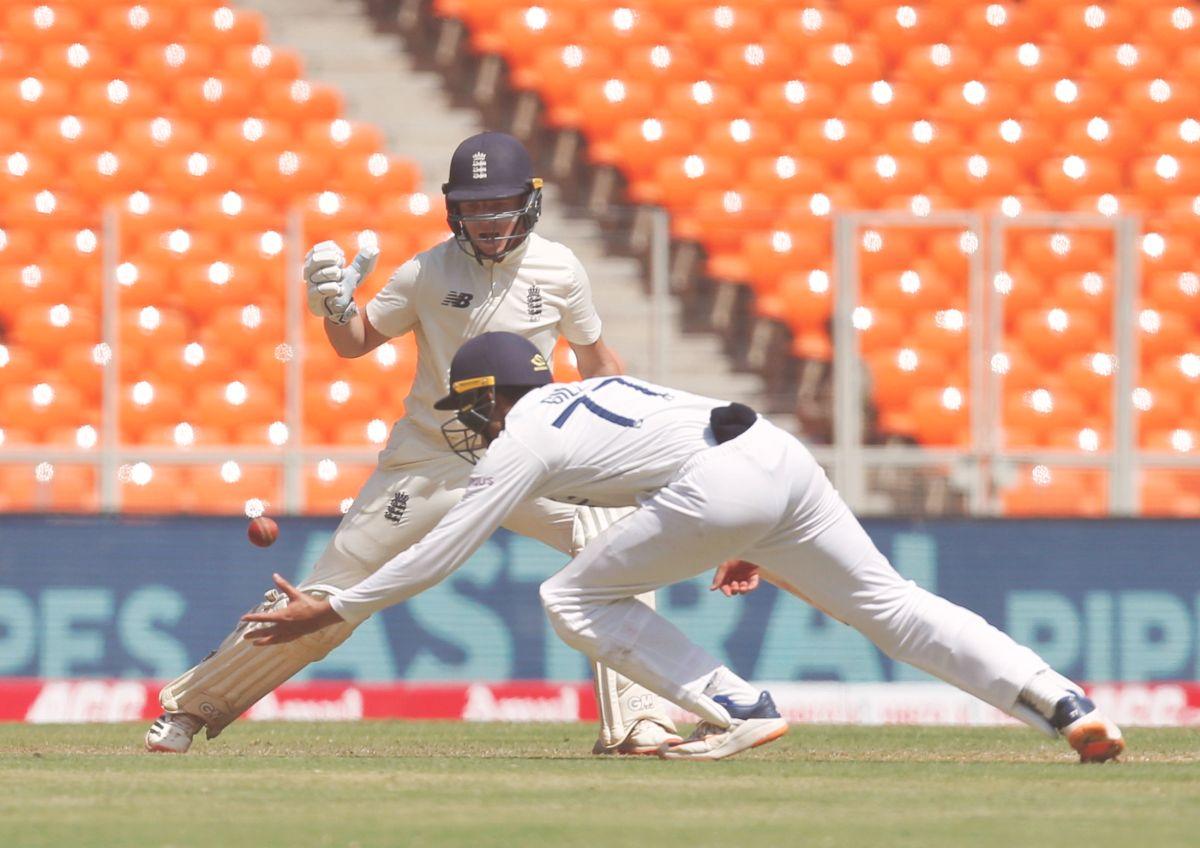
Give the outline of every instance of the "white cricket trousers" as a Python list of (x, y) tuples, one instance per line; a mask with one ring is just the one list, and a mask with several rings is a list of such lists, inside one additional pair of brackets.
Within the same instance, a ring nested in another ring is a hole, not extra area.
[(762, 419), (738, 438), (700, 452), (683, 465), (676, 477), (629, 516), (593, 540), (565, 568), (541, 585), (541, 599), (556, 632), (570, 645), (706, 719), (723, 725), (727, 713), (703, 692), (719, 662), (661, 616), (633, 599), (635, 595), (698, 575), (734, 557), (758, 564), (786, 581), (813, 605), (863, 633), (889, 656), (933, 674), (1003, 710), (1011, 711), (1024, 685), (1048, 663), (975, 614), (903, 579), (880, 553), (809, 452), (798, 440)]

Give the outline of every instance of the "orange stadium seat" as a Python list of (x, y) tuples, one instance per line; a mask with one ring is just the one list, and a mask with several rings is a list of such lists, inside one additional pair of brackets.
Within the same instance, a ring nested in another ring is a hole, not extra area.
[(200, 8), (195, 9), (187, 14), (185, 22), (186, 37), (189, 42), (217, 47), (227, 47), (235, 45), (253, 45), (261, 43), (265, 39), (266, 27), (262, 14), (252, 10), (241, 9), (235, 10), (228, 6), (221, 6), (215, 9), (204, 8), (202, 3)]
[(182, 512), (190, 512), (194, 504), (195, 493), (184, 467), (144, 462), (133, 462), (118, 468), (118, 496), (122, 511), (137, 514), (148, 514)]
[(806, 120), (797, 125), (792, 137), (793, 143), (808, 157), (812, 157), (824, 163), (833, 172), (840, 170), (842, 166), (856, 156), (863, 155), (875, 145), (876, 137), (870, 125), (863, 122), (848, 121), (837, 118), (829, 118), (821, 120)]
[(867, 356), (867, 367), (872, 380), (871, 392), (878, 405), (885, 409), (904, 408), (916, 392), (922, 389), (940, 387), (946, 376), (947, 362), (935, 354), (909, 346), (896, 349), (884, 349)]
[(99, 11), (97, 21), (98, 31), (113, 48), (125, 54), (134, 54), (143, 44), (167, 44), (179, 32), (181, 20), (178, 10), (165, 3), (139, 3), (134, 0), (107, 5)]
[(895, 73), (897, 79), (911, 83), (931, 93), (950, 87), (960, 87), (967, 82), (980, 79), (984, 65), (982, 59), (973, 49), (963, 46), (953, 46), (940, 42), (935, 44), (911, 47), (900, 61)]
[(984, 50), (998, 44), (1006, 46), (1025, 43), (1044, 34), (1036, 13), (1031, 13), (1026, 3), (1010, 2), (990, 3), (965, 3), (956, 30), (967, 43)]
[(512, 70), (511, 82), (516, 89), (525, 91), (536, 90), (546, 104), (551, 108), (570, 100), (577, 86), (583, 81), (610, 73), (612, 68), (624, 66), (617, 63), (615, 51), (573, 41), (559, 48), (546, 48), (532, 55), (531, 64), (520, 64)]
[(38, 45), (20, 43), (7, 38), (0, 46), (0, 79), (22, 78), (26, 77), (38, 53)]
[(1168, 67), (1168, 58), (1162, 51), (1151, 44), (1143, 42), (1139, 44), (1124, 43), (1115, 45), (1103, 45), (1092, 50), (1088, 57), (1085, 77), (1105, 87), (1119, 87), (1126, 83), (1140, 81), (1146, 82), (1164, 76)]
[(183, 78), (174, 82), (170, 92), (170, 101), (174, 108), (205, 123), (222, 120), (245, 118), (258, 106), (256, 86), (243, 77), (209, 75)]
[(797, 55), (802, 55), (815, 46), (847, 42), (852, 38), (853, 32), (850, 22), (837, 9), (814, 3), (798, 7), (791, 4), (768, 4), (767, 9), (773, 14), (765, 31), (770, 32)]
[(132, 68), (138, 79), (143, 79), (158, 85), (163, 92), (168, 92), (176, 85), (187, 79), (204, 79), (219, 73), (221, 69), (221, 54), (214, 48), (191, 42), (184, 44), (173, 41), (169, 43), (153, 42), (143, 43), (138, 47), (134, 56)]
[(227, 373), (224, 380), (219, 376), (214, 380), (196, 386), (192, 397), (189, 420), (202, 426), (222, 428), (240, 427), (253, 424), (267, 424), (277, 419), (282, 400), (280, 394), (259, 381), (250, 378), (240, 379), (229, 379)]
[(1069, 311), (1061, 307), (1055, 307), (1044, 311), (1028, 312), (1017, 317), (1017, 338), (1022, 347), (1036, 357), (1047, 366), (1055, 366), (1068, 355), (1079, 354), (1100, 349), (1101, 330), (1097, 319), (1092, 313), (1080, 310)]
[(280, 509), (282, 505), (281, 471), (277, 468), (236, 462), (231, 460), (222, 463), (197, 465), (190, 468), (185, 477), (186, 485), (191, 486), (192, 510), (198, 513), (240, 515), (245, 514), (250, 501), (259, 501), (268, 509)]
[(4, 114), (8, 120), (19, 126), (30, 126), (36, 121), (44, 118), (64, 115), (70, 111), (72, 101), (68, 84), (58, 80), (41, 78), (34, 76), (0, 78), (0, 114)]
[(519, 3), (505, 8), (494, 18), (483, 19), (470, 31), (470, 43), (475, 52), (501, 55), (512, 64), (520, 65), (544, 50), (569, 43), (580, 34), (582, 16), (579, 9), (563, 3), (535, 4)]
[(256, 107), (261, 110), (263, 117), (274, 118), (290, 122), (297, 127), (304, 121), (331, 121), (341, 116), (343, 109), (343, 98), (339, 91), (331, 86), (302, 79), (289, 80), (268, 80), (262, 85)]
[[(38, 371), (38, 363), (31, 353), (18, 346), (0, 343), (0, 384), (10, 386), (36, 382), (34, 378)], [(12, 424), (13, 419), (8, 419), (5, 424)]]
[(21, 428), (38, 437), (56, 427), (81, 425), (98, 419), (98, 410), (88, 403), (80, 390), (58, 378), (56, 374), (39, 371), (37, 378), (42, 382), (7, 385), (0, 394), (0, 408), (4, 410), (3, 420), (19, 422)]
[(669, 31), (655, 13), (651, 4), (635, 8), (626, 6), (614, 8), (598, 7), (585, 10), (580, 25), (581, 33), (587, 42), (604, 47), (650, 46), (668, 41)]
[(915, 157), (900, 157), (885, 155), (860, 157), (853, 160), (847, 166), (846, 177), (855, 195), (867, 206), (879, 206), (886, 198), (898, 195), (910, 195), (927, 185), (930, 176), (928, 167), (924, 161)]
[(264, 151), (256, 155), (250, 163), (254, 188), (268, 200), (281, 204), (308, 193), (328, 189), (331, 169), (329, 161), (324, 157), (306, 150), (292, 150), (280, 152)]
[(84, 80), (110, 80), (118, 76), (119, 60), (103, 43), (84, 44), (80, 42), (46, 44), (38, 53), (36, 64), (39, 74), (74, 85)]
[(122, 386), (120, 398), (120, 428), (122, 441), (137, 443), (148, 429), (178, 422), (186, 416), (185, 393), (181, 387), (166, 383), (147, 380), (139, 380), (130, 385)]
[(967, 394), (958, 386), (945, 386), (920, 389), (914, 394), (911, 405), (918, 435), (921, 443), (935, 446), (965, 447), (971, 444), (970, 425), (970, 412)]
[(18, 2), (9, 6), (6, 12), (6, 32), (9, 39), (20, 43), (40, 45), (51, 43), (68, 43), (80, 40), (86, 32), (83, 15), (69, 3), (26, 3)]
[(266, 80), (290, 80), (303, 77), (305, 69), (302, 58), (296, 51), (260, 43), (239, 43), (227, 47), (221, 51), (219, 59), (221, 71), (227, 77), (245, 80), (257, 85)]
[[(189, 118), (171, 118), (158, 116), (154, 117), (123, 121), (113, 127), (114, 143), (126, 150), (136, 151), (140, 155), (151, 158), (170, 152), (188, 152), (200, 149), (204, 146), (204, 131), (200, 123)], [(92, 118), (93, 123), (103, 119)]]
[(366, 465), (352, 465), (325, 459), (306, 467), (304, 476), (305, 496), (304, 513), (309, 514), (341, 515), (360, 490), (374, 469)]
[(335, 189), (365, 199), (398, 194), (410, 194), (420, 188), (420, 175), (416, 164), (412, 160), (391, 156), (381, 152), (361, 153), (343, 154), (336, 158), (331, 183)]
[(1081, 57), (1086, 56), (1094, 47), (1127, 43), (1134, 40), (1141, 34), (1139, 16), (1132, 14), (1130, 10), (1115, 6), (1086, 5), (1080, 4), (1064, 6), (1059, 13), (1055, 31), (1061, 43)]
[(872, 307), (895, 312), (900, 315), (909, 316), (947, 308), (953, 304), (954, 290), (949, 280), (924, 263), (918, 263), (902, 270), (881, 271), (865, 278), (861, 294), (864, 303)]
[(139, 360), (127, 355), (121, 360), (133, 359), (133, 366), (170, 384), (191, 387), (227, 381), (243, 360), (235, 355), (233, 351), (219, 346), (205, 345), (190, 338), (184, 341), (167, 344), (148, 358)]
[(1016, 484), (1002, 493), (1002, 503), (1005, 514), (1011, 516), (1070, 516), (1093, 517), (1102, 515), (1107, 507), (1106, 476), (1102, 472), (1083, 469), (1051, 468), (1041, 465), (1023, 468)]

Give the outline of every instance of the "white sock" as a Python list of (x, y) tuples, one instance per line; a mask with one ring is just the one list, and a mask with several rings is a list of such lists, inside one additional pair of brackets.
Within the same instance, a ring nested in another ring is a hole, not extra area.
[(724, 666), (720, 666), (712, 675), (705, 687), (704, 694), (709, 696), (720, 695), (726, 696), (739, 705), (756, 703), (762, 693)]
[(1035, 709), (1042, 715), (1048, 719), (1053, 717), (1056, 705), (1064, 697), (1070, 694), (1083, 694), (1079, 686), (1050, 668), (1046, 668), (1034, 675), (1025, 685), (1020, 694), (1019, 699)]

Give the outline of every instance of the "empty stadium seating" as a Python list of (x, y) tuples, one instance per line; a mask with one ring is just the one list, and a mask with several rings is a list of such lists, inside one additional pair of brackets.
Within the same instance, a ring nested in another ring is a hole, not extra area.
[[(674, 237), (702, 244), (710, 277), (751, 290), (754, 315), (787, 327), (799, 358), (830, 357), (832, 212), (842, 209), (1119, 212), (1143, 215), (1137, 329), (1141, 377), (1134, 399), (1142, 448), (1192, 454), (1194, 442), (1169, 435), (1200, 430), (1200, 405), (1194, 402), (1200, 323), (1200, 100), (1191, 83), (1200, 66), (1200, 7), (1189, 0), (1113, 0), (1103, 3), (857, 0), (687, 2), (683, 0), (433, 0), (434, 13), (464, 21), (471, 49), (505, 58), (513, 87), (541, 97), (548, 126), (581, 132), (591, 161), (622, 172), (632, 201), (668, 207)], [(272, 445), (292, 356), (285, 312), (290, 215), (298, 216), (305, 241), (374, 239), (396, 260), (446, 235), (440, 199), (420, 195), (415, 164), (388, 154), (378, 129), (345, 119), (340, 92), (305, 78), (302, 57), (270, 43), (262, 16), (212, 0), (103, 0), (94, 4), (15, 2), (0, 11), (0, 396), (9, 443), (68, 443), (80, 429), (99, 425), (103, 375), (116, 366), (122, 439), (135, 444)], [(989, 363), (1000, 379), (1002, 420), (1008, 446), (1091, 451), (1107, 444), (1111, 428), (1114, 248), (1110, 230), (1008, 230), (1003, 274), (992, 282), (1004, 302), (1000, 359)], [(882, 430), (933, 446), (969, 444), (967, 267), (980, 245), (956, 230), (866, 229), (857, 247), (863, 294), (856, 324)], [(338, 362), (306, 319), (302, 363), (304, 426), (289, 444), (372, 447), (412, 377), (412, 346), (403, 340), (355, 363)], [(128, 508), (201, 508), (187, 488), (228, 506), (253, 489), (278, 494), (279, 480), (254, 468), (232, 483), (191, 469), (157, 466), (121, 482)], [(1038, 465), (1021, 474), (1002, 500), (1016, 514), (1053, 501), (1066, 513), (1102, 510), (1105, 502), (1078, 497), (1096, 478)], [(120, 298), (115, 350), (102, 347), (101, 277), (105, 255), (113, 257)], [(14, 464), (14, 503), (64, 505), (60, 497)], [(1178, 481), (1160, 473), (1142, 481), (1148, 508), (1167, 512)], [(310, 505), (328, 508), (347, 497), (314, 469)], [(113, 219), (118, 244), (104, 243)]]
[[(1142, 310), (1136, 318), (1143, 386), (1133, 399), (1144, 448), (1164, 444), (1154, 433), (1200, 426), (1185, 377), (1176, 363), (1197, 353), (1198, 311), (1194, 264), (1200, 244), (1200, 106), (1185, 69), (1200, 66), (1200, 8), (1190, 2), (1066, 4), (1027, 2), (904, 3), (895, 0), (578, 3), (492, 0), (496, 15), (439, 0), (434, 10), (467, 22), (475, 49), (502, 53), (510, 62), (516, 86), (542, 94), (553, 126), (577, 128), (588, 140), (592, 163), (621, 170), (633, 201), (666, 206), (672, 213), (672, 235), (704, 246), (709, 276), (753, 291), (753, 314), (788, 327), (798, 357), (828, 357), (829, 278), (831, 209), (977, 210), (985, 213), (1052, 210), (1145, 215), (1147, 234), (1141, 245)], [(1002, 421), (1012, 446), (1092, 451), (1111, 426), (1114, 246), (1111, 229), (1011, 230), (1005, 237), (1006, 268), (996, 284), (1004, 303)], [(969, 445), (965, 383), (967, 257), (958, 233), (893, 228), (864, 232), (858, 260), (862, 281), (860, 344), (882, 430), (930, 445)], [(1074, 496), (1099, 478), (1040, 467), (1003, 498), (1006, 508), (1024, 513), (1052, 500), (1063, 513), (1095, 514), (1105, 503)], [(815, 192), (823, 198), (823, 215), (790, 219)], [(1161, 513), (1169, 486), (1157, 479), (1145, 484)], [(491, 48), (520, 34), (526, 50)], [(649, 56), (653, 72), (634, 71), (633, 57)], [(1191, 442), (1176, 440), (1176, 453), (1191, 453)]]

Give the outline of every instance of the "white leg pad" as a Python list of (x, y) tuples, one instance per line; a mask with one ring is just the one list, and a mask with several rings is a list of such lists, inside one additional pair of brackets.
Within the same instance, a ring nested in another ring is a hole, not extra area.
[[(598, 752), (616, 749), (629, 738), (638, 722), (649, 719), (673, 735), (677, 732), (676, 726), (666, 711), (663, 701), (657, 695), (601, 663), (593, 663), (594, 685), (600, 719), (600, 735), (596, 747)], [(654, 609), (654, 593), (646, 593), (636, 598), (650, 608)]]
[[(597, 752), (617, 749), (630, 735), (639, 721), (646, 720), (653, 721), (670, 733), (676, 733), (675, 726), (658, 696), (601, 663), (593, 663), (594, 686), (600, 720), (600, 734), (596, 747)], [(573, 534), (573, 554), (577, 554), (588, 543), (632, 511), (627, 509), (582, 508), (577, 511)], [(637, 596), (639, 600), (651, 609), (656, 608), (654, 591)]]
[[(214, 738), (228, 725), (263, 697), (309, 664), (323, 658), (352, 634), (355, 625), (343, 622), (288, 643), (266, 646), (256, 646), (242, 639), (249, 625), (242, 623), (227, 636), (213, 653), (162, 689), (159, 698), (161, 706), (167, 713), (186, 713), (196, 716), (205, 722), (208, 738)], [(253, 611), (266, 612), (286, 606), (287, 598), (275, 590), (267, 591), (262, 603)], [(305, 589), (315, 597), (327, 597), (327, 592)]]

